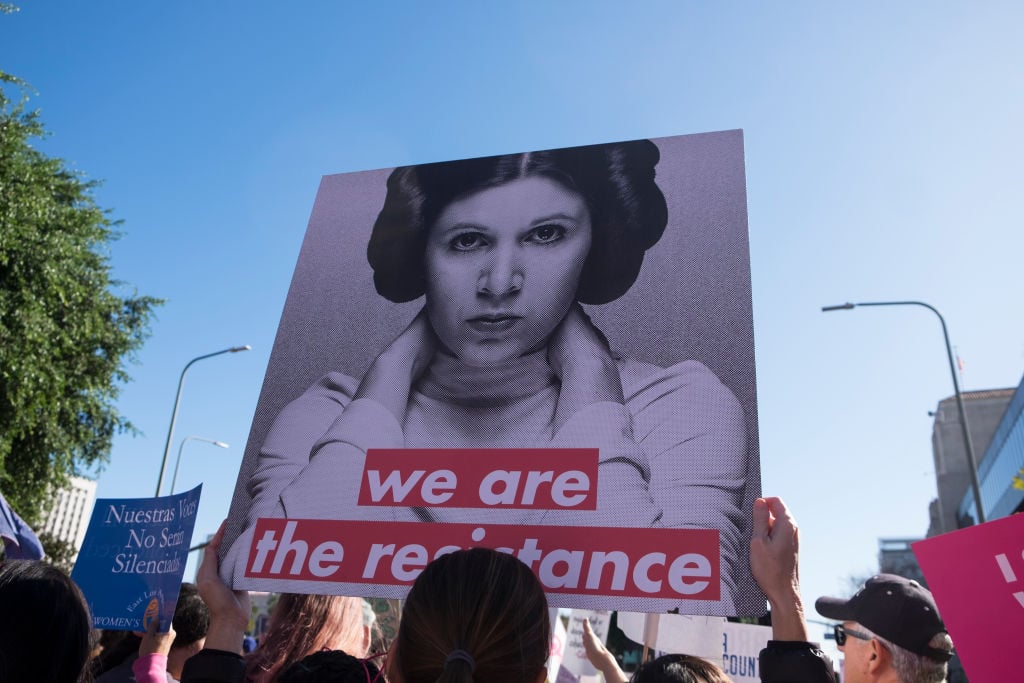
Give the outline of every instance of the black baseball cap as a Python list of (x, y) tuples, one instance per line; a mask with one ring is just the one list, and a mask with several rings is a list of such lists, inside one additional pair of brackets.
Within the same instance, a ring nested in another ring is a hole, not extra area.
[(930, 591), (916, 581), (892, 574), (878, 574), (868, 580), (856, 594), (848, 599), (821, 597), (815, 603), (816, 611), (825, 617), (839, 621), (857, 622), (881, 637), (900, 647), (913, 653), (940, 661), (947, 661), (952, 658), (952, 651), (928, 646), (931, 639), (938, 634), (947, 632)]

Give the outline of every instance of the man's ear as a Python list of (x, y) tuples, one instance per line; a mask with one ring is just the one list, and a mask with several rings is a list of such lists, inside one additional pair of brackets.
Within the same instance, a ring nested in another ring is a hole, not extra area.
[(546, 683), (547, 670), (546, 668), (542, 668), (537, 677), (535, 683)]
[(867, 663), (869, 672), (873, 675), (877, 675), (891, 668), (891, 653), (881, 642), (873, 637), (870, 642), (871, 652)]

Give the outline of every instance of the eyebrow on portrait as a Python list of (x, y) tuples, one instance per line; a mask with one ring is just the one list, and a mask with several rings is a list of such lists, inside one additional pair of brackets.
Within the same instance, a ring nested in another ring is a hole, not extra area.
[[(485, 225), (479, 223), (467, 222), (460, 222), (442, 228), (438, 234), (441, 237), (445, 237), (454, 233), (460, 233), (469, 231), (487, 234), (493, 231)], [(531, 220), (529, 225), (531, 229), (543, 224), (553, 222), (557, 222), (568, 223), (573, 225), (578, 224), (581, 220), (580, 216), (569, 215), (559, 212)]]
[(582, 217), (578, 215), (569, 215), (562, 213), (556, 213), (543, 217), (532, 220), (530, 225), (534, 227), (550, 222), (557, 222), (561, 221), (573, 223), (579, 223)]
[(488, 228), (477, 223), (461, 222), (442, 229), (439, 234), (443, 237), (453, 233), (472, 232), (478, 232), (485, 233), (489, 232)]

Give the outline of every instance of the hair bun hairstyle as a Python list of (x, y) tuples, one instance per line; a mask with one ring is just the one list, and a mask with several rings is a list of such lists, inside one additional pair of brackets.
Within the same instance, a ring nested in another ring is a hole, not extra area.
[(399, 167), (388, 176), (386, 201), (375, 223), (367, 251), (378, 293), (396, 303), (416, 299), (425, 292), (424, 256), (428, 232), (443, 210), (452, 202), (469, 194), (525, 177), (536, 176), (549, 178), (580, 194), (589, 209), (592, 228), (592, 243), (577, 291), (577, 301), (589, 304), (605, 304), (622, 296), (637, 279), (646, 250), (658, 242), (667, 224), (667, 207), (663, 193), (655, 182), (655, 168), (661, 156), (656, 145), (648, 139)]

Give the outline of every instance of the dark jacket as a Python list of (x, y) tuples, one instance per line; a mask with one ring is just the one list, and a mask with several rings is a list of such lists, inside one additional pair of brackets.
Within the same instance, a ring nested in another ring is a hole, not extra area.
[(770, 640), (759, 656), (759, 670), (762, 683), (836, 683), (836, 676), (830, 659), (815, 643), (796, 641), (780, 641)]
[(213, 649), (204, 649), (187, 660), (183, 668), (181, 683), (244, 683), (245, 677), (245, 662), (241, 655), (231, 652)]

